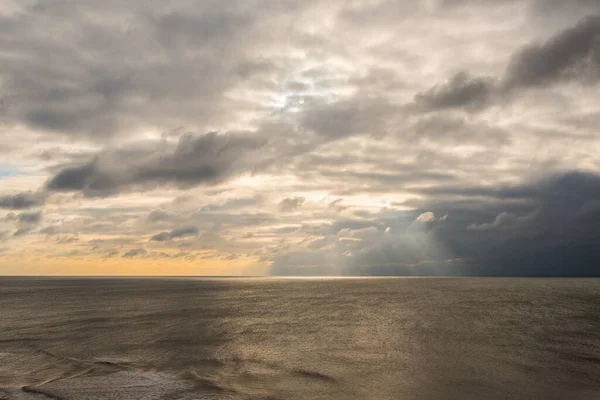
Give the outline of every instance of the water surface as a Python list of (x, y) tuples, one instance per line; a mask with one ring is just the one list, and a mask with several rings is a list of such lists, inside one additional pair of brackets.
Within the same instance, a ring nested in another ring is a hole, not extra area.
[(0, 398), (22, 398), (135, 399), (376, 399), (600, 399), (600, 280), (570, 279), (472, 279), (468, 278), (348, 279), (60, 279), (0, 278), (0, 389)]

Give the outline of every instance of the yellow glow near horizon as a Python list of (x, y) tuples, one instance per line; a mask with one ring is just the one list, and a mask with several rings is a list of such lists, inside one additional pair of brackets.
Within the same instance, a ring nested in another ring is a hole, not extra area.
[(269, 265), (259, 264), (255, 259), (243, 258), (232, 260), (204, 259), (200, 260), (168, 259), (131, 259), (119, 257), (104, 259), (92, 256), (77, 258), (4, 257), (2, 270), (0, 270), (0, 275), (63, 276), (224, 276), (267, 275)]

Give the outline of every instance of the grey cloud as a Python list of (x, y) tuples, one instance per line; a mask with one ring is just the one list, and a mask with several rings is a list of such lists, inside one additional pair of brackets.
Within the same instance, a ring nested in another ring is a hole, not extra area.
[(480, 144), (487, 143), (499, 146), (503, 146), (510, 143), (510, 134), (503, 129), (470, 119), (462, 117), (447, 115), (440, 113), (421, 118), (413, 126), (415, 138), (431, 140), (441, 144), (452, 143), (473, 143)]
[(495, 90), (495, 79), (488, 77), (474, 77), (469, 75), (469, 73), (462, 71), (451, 77), (448, 81), (434, 86), (426, 91), (415, 96), (415, 102), (418, 106), (428, 110), (435, 110), (455, 108), (466, 108), (472, 110), (477, 110), (487, 105)]
[(180, 228), (174, 229), (168, 232), (162, 232), (155, 235), (151, 237), (150, 241), (157, 241), (162, 242), (178, 238), (181, 238), (190, 236), (194, 236), (198, 235), (198, 229), (195, 227), (184, 227)]
[[(256, 57), (252, 50), (256, 47), (263, 49), (272, 41), (271, 33), (279, 28), (277, 18), (299, 7), (295, 2), (261, 2), (251, 6), (245, 1), (232, 1), (226, 6), (210, 0), (201, 4), (177, 2), (167, 7), (152, 7), (144, 1), (96, 3), (92, 1), (81, 1), (75, 5), (69, 0), (57, 0), (40, 5), (26, 6), (18, 13), (3, 17), (0, 38), (7, 52), (0, 57), (0, 73), (6, 98), (10, 98), (10, 106), (3, 111), (3, 118), (8, 121), (28, 124), (32, 127), (63, 135), (82, 137), (100, 141), (115, 134), (128, 135), (141, 126), (191, 125), (200, 129), (206, 124), (212, 126), (230, 120), (233, 110), (225, 92), (247, 84), (249, 78), (272, 75), (277, 72), (279, 60)], [(261, 21), (269, 21), (272, 29), (264, 30)], [(245, 106), (260, 108), (256, 103), (248, 102)]]
[(417, 192), (439, 197), (450, 197), (454, 196), (469, 197), (483, 197), (508, 201), (519, 200), (529, 201), (531, 205), (543, 199), (559, 200), (553, 196), (566, 196), (571, 201), (586, 201), (600, 194), (600, 177), (594, 173), (578, 171), (572, 171), (561, 173), (555, 173), (520, 184), (488, 186), (440, 186), (432, 188), (425, 188), (417, 189)]
[(554, 22), (566, 19), (579, 18), (583, 16), (600, 12), (600, 3), (596, 0), (573, 0), (566, 2), (562, 0), (535, 0), (530, 7), (530, 16), (533, 18), (542, 16), (545, 22)]
[(386, 133), (386, 123), (389, 118), (400, 111), (399, 107), (392, 104), (384, 97), (376, 97), (372, 98), (364, 94), (359, 93), (350, 99), (322, 104), (320, 102), (307, 106), (300, 117), (300, 127), (309, 131), (313, 132), (317, 135), (329, 140), (339, 139), (354, 135), (364, 134), (371, 135), (380, 135)]
[[(295, 174), (310, 183), (305, 190), (313, 190), (317, 188), (336, 196), (353, 195), (358, 189), (363, 193), (382, 193), (403, 190), (427, 182), (429, 187), (434, 183), (445, 185), (458, 179), (456, 171), (481, 170), (481, 163), (488, 163), (496, 157), (494, 146), (499, 150), (511, 143), (509, 132), (485, 124), (442, 115), (433, 115), (423, 117), (396, 135), (387, 137), (388, 141), (373, 141), (363, 142), (361, 151), (350, 154), (354, 144), (326, 155), (310, 154), (298, 158), (293, 165)], [(480, 146), (488, 146), (493, 148), (467, 158), (461, 157), (457, 154), (444, 153), (438, 149), (471, 143)], [(402, 146), (406, 152), (403, 157), (414, 151), (413, 157), (401, 161), (398, 157), (400, 151), (396, 145)], [(430, 143), (436, 146), (434, 152), (423, 148)], [(392, 138), (397, 142), (392, 145), (388, 140)], [(341, 187), (329, 182), (344, 183)], [(324, 182), (320, 187), (318, 181)], [(329, 180), (323, 181), (323, 176)]]
[(154, 210), (148, 214), (147, 219), (150, 222), (155, 222), (168, 221), (174, 218), (174, 214), (161, 210)]
[(155, 235), (154, 235), (149, 239), (152, 241), (166, 241), (171, 239), (170, 232), (162, 232)]
[(440, 8), (463, 7), (476, 7), (481, 6), (485, 7), (496, 6), (503, 6), (507, 4), (511, 4), (515, 3), (522, 2), (522, 0), (440, 0), (438, 3)]
[(26, 224), (36, 224), (40, 222), (42, 217), (42, 213), (40, 212), (35, 212), (31, 213), (22, 213), (17, 216), (19, 223)]
[(46, 235), (51, 236), (55, 234), (56, 234), (56, 228), (52, 226), (41, 228), (39, 232)]
[(292, 198), (286, 198), (282, 200), (281, 201), (278, 206), (279, 211), (282, 212), (290, 212), (295, 210), (300, 207), (304, 204), (305, 198), (303, 197), (294, 197)]
[(435, 182), (452, 181), (455, 177), (453, 174), (445, 172), (424, 171), (407, 172), (400, 171), (382, 172), (353, 171), (351, 170), (341, 171), (337, 169), (333, 170), (324, 170), (320, 172), (321, 176), (340, 179), (344, 179), (350, 182), (369, 182), (371, 189), (375, 191), (393, 188), (404, 188), (408, 183), (421, 182)]
[(299, 226), (293, 225), (291, 226), (286, 226), (274, 229), (271, 231), (277, 235), (284, 235), (297, 232), (299, 230)]
[(177, 238), (181, 237), (190, 236), (196, 235), (198, 232), (197, 228), (193, 227), (183, 227), (185, 228), (181, 228), (175, 229), (170, 232), (170, 236), (173, 238)]
[(328, 204), (327, 209), (333, 211), (337, 213), (339, 213), (347, 209), (349, 207), (342, 204), (343, 200), (344, 199), (336, 199)]
[(102, 257), (105, 258), (112, 258), (118, 255), (119, 253), (119, 251), (117, 250), (107, 250), (103, 252), (102, 253)]
[(0, 208), (10, 209), (15, 210), (25, 209), (39, 206), (43, 205), (45, 199), (44, 198), (43, 194), (38, 193), (30, 191), (11, 195), (0, 196)]
[(18, 229), (13, 233), (14, 238), (15, 237), (19, 237), (24, 236), (30, 233), (33, 230), (29, 227), (22, 227)]
[(585, 79), (586, 76), (597, 81), (600, 77), (600, 15), (587, 16), (575, 26), (559, 32), (543, 44), (532, 44), (524, 47), (513, 54), (503, 77), (498, 80), (491, 77), (472, 76), (467, 72), (459, 72), (447, 81), (436, 85), (425, 91), (417, 94), (414, 99), (414, 105), (423, 110), (430, 111), (459, 108), (469, 111), (477, 111), (494, 103), (499, 99), (506, 96), (508, 92), (512, 92), (530, 87), (548, 85), (564, 79)]
[(145, 249), (141, 248), (136, 248), (138, 249), (133, 249), (129, 250), (122, 255), (123, 258), (134, 258), (145, 255), (148, 253)]
[(56, 239), (56, 243), (59, 244), (68, 244), (73, 243), (79, 241), (79, 238), (76, 236), (60, 236)]
[(541, 45), (533, 45), (526, 47), (513, 56), (503, 80), (503, 86), (508, 89), (540, 85), (555, 81), (562, 78), (579, 78), (586, 68), (592, 68), (596, 69), (600, 67), (600, 15), (587, 17), (574, 27), (562, 31)]
[(160, 184), (168, 184), (184, 187), (216, 183), (237, 173), (249, 173), (261, 159), (261, 155), (256, 152), (265, 144), (263, 140), (251, 136), (211, 133), (197, 136), (189, 135), (183, 136), (176, 147), (154, 148), (108, 151), (101, 153), (93, 160), (81, 166), (64, 168), (48, 181), (46, 188), (50, 191), (80, 191), (89, 196), (108, 195), (132, 188), (154, 187)]
[(88, 242), (88, 243), (94, 247), (98, 247), (99, 248), (106, 245), (112, 246), (115, 245), (119, 246), (122, 245), (130, 244), (134, 242), (135, 242), (135, 238), (127, 237), (118, 237), (120, 238), (106, 239), (93, 239)]
[(260, 204), (263, 200), (261, 196), (252, 196), (254, 197), (243, 198), (239, 198), (222, 202), (223, 203), (209, 204), (203, 205), (199, 210), (199, 212), (220, 212), (229, 211), (251, 206), (255, 207)]
[(174, 259), (183, 258), (187, 260), (192, 261), (197, 258), (197, 254), (185, 252), (186, 251), (181, 251), (177, 253), (155, 252), (149, 253), (149, 257), (152, 258), (159, 258)]

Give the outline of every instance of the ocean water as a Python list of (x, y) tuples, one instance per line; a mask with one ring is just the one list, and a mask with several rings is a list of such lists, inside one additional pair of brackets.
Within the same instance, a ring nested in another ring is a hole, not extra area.
[(0, 278), (0, 399), (300, 399), (423, 399), (600, 399), (600, 280), (570, 279), (373, 278), (347, 279), (58, 279)]

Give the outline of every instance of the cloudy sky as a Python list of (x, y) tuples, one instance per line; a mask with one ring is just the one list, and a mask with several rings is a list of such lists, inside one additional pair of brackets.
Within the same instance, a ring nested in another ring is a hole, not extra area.
[(596, 0), (227, 0), (119, 1), (67, 0), (4, 0), (0, 6), (0, 274), (180, 275), (600, 275), (600, 134), (600, 3)]

